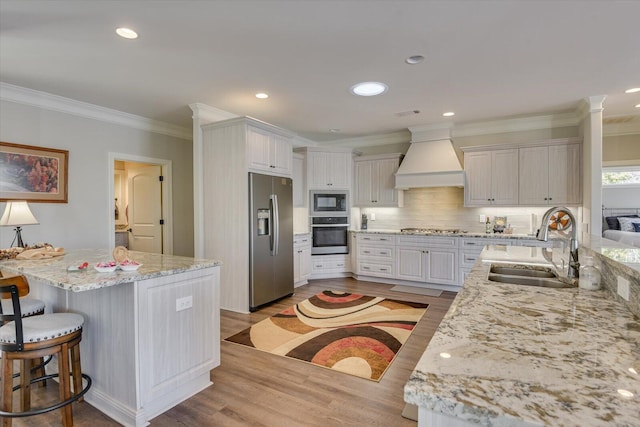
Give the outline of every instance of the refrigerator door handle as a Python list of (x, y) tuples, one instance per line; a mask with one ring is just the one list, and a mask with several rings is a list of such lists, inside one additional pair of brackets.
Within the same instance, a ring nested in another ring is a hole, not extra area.
[(272, 194), (270, 197), (273, 207), (273, 221), (272, 225), (273, 235), (273, 240), (272, 255), (277, 257), (279, 250), (279, 216), (278, 203), (278, 199), (276, 194)]

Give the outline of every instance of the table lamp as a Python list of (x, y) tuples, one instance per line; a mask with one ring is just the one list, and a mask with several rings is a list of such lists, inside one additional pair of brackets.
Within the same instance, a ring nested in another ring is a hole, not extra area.
[(25, 246), (21, 236), (21, 225), (30, 225), (39, 224), (39, 223), (30, 210), (26, 201), (8, 201), (5, 210), (0, 220), (0, 226), (15, 226), (16, 235), (11, 244), (12, 247), (17, 238), (17, 246), (25, 248)]

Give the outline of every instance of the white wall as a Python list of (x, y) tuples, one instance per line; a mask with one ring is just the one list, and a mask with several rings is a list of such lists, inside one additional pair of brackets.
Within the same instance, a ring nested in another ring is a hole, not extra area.
[[(193, 193), (192, 170), (192, 142), (183, 139), (92, 119), (3, 100), (0, 103), (0, 140), (4, 142), (69, 150), (68, 203), (30, 203), (30, 208), (41, 224), (23, 227), (23, 238), (26, 243), (46, 242), (65, 249), (96, 248), (107, 248), (109, 240), (109, 218), (113, 213), (112, 201), (108, 196), (109, 181), (114, 177), (108, 173), (108, 152), (132, 154), (138, 156), (171, 160), (173, 176), (173, 203), (174, 255), (193, 256)], [(11, 227), (0, 227), (0, 247), (7, 248), (11, 243), (14, 233)], [(0, 203), (0, 212), (4, 211), (5, 203)]]

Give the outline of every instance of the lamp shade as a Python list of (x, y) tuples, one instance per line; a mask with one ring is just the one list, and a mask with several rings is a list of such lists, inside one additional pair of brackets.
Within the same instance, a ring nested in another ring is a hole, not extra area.
[(5, 210), (0, 220), (0, 226), (15, 226), (39, 224), (39, 223), (32, 213), (26, 201), (11, 201), (6, 204)]

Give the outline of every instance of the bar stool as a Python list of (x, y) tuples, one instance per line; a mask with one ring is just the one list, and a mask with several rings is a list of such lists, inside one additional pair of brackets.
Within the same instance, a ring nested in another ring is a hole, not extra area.
[[(62, 423), (63, 427), (71, 427), (73, 423), (71, 403), (80, 400), (91, 386), (91, 379), (88, 375), (81, 373), (80, 354), (80, 344), (84, 319), (81, 315), (70, 313), (56, 313), (22, 318), (18, 286), (12, 283), (6, 286), (0, 286), (0, 297), (12, 299), (13, 314), (0, 314), (0, 321), (9, 321), (0, 328), (1, 375), (0, 384), (1, 393), (0, 414), (2, 427), (11, 427), (13, 418), (37, 415), (57, 409), (61, 409)], [(59, 377), (59, 402), (44, 408), (31, 410), (30, 393), (30, 384), (54, 377)], [(31, 378), (31, 360), (50, 355), (58, 355), (58, 373)], [(14, 387), (12, 378), (14, 361), (18, 361), (20, 366), (20, 384)], [(13, 412), (13, 390), (20, 390), (21, 412)], [(15, 281), (26, 280), (23, 276), (16, 276)], [(82, 387), (82, 378), (86, 379), (86, 387)], [(73, 395), (71, 391), (71, 377), (73, 377)], [(69, 356), (71, 356), (71, 370), (69, 364)]]
[[(4, 277), (0, 271), (0, 286), (10, 283), (15, 284), (18, 288), (21, 312), (22, 318), (27, 317), (44, 314), (45, 308), (45, 303), (41, 300), (35, 298), (27, 297), (29, 293), (29, 286), (24, 276)], [(13, 314), (13, 306), (11, 300), (7, 299), (0, 299), (1, 309), (0, 314)], [(45, 365), (52, 359), (49, 357), (46, 362), (41, 358), (34, 362), (34, 366), (31, 370), (40, 372), (41, 376), (45, 375)], [(43, 381), (40, 386), (45, 386), (47, 381)], [(12, 377), (16, 378), (20, 375), (15, 373)], [(0, 326), (4, 323), (5, 322), (0, 322)]]

